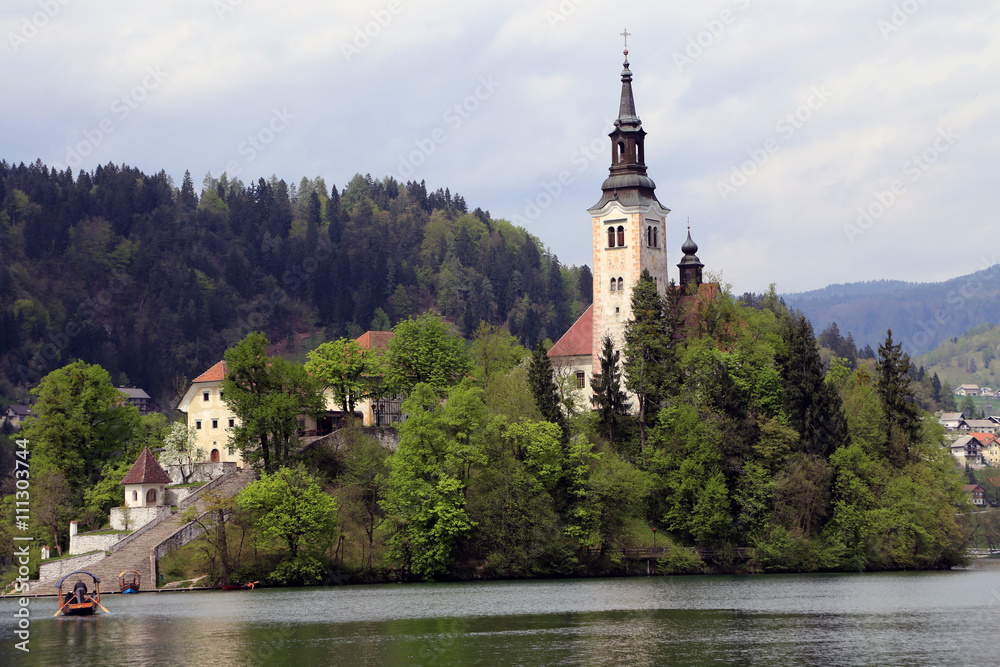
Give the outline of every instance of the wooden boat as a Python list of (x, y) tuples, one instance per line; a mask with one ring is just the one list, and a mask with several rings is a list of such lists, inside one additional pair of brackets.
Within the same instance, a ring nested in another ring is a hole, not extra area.
[(119, 588), (121, 593), (126, 594), (132, 594), (140, 592), (141, 574), (134, 570), (125, 570), (119, 576)]
[[(61, 606), (54, 616), (62, 615), (67, 616), (87, 616), (92, 615), (100, 609), (110, 613), (107, 609), (100, 604), (100, 578), (92, 573), (80, 570), (69, 573), (57, 582), (56, 586), (58, 590), (58, 600)], [(75, 575), (86, 575), (94, 581), (94, 592), (89, 591), (82, 578), (78, 578), (67, 593), (63, 595), (63, 585), (66, 580)]]
[(240, 585), (232, 585), (230, 584), (222, 585), (221, 588), (224, 591), (241, 590), (248, 589), (252, 590), (257, 582), (250, 582)]

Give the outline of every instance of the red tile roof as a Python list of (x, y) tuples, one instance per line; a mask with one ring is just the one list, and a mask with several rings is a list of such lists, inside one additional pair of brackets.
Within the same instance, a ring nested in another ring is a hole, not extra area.
[(993, 440), (997, 439), (997, 435), (992, 433), (982, 432), (970, 432), (966, 434), (974, 437), (984, 446), (988, 446)]
[(172, 482), (171, 478), (156, 460), (147, 446), (138, 459), (133, 465), (120, 483), (124, 485), (131, 484), (168, 484)]
[(390, 340), (394, 337), (394, 332), (390, 331), (367, 331), (355, 340), (361, 348), (368, 350), (373, 349), (386, 350)]
[(548, 353), (548, 357), (593, 355), (593, 348), (593, 314), (591, 305), (559, 340), (553, 346)]
[(194, 379), (193, 382), (206, 382), (221, 381), (224, 377), (226, 370), (226, 361), (220, 361), (214, 365), (209, 369)]

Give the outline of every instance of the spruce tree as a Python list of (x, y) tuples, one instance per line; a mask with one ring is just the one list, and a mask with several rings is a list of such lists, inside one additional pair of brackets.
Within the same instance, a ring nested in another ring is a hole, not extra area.
[[(906, 461), (909, 449), (918, 439), (920, 428), (920, 418), (910, 386), (910, 375), (911, 363), (908, 355), (902, 352), (901, 345), (893, 343), (891, 329), (889, 329), (884, 343), (879, 346), (876, 367), (876, 387), (882, 403), (890, 429), (889, 452), (891, 461), (900, 468)], [(900, 439), (900, 435), (905, 437), (905, 441)]]
[(627, 415), (628, 407), (628, 399), (621, 387), (621, 369), (619, 365), (620, 354), (614, 347), (614, 342), (609, 335), (604, 335), (602, 342), (602, 349), (599, 359), (601, 373), (592, 375), (592, 387), (601, 425), (607, 429), (609, 441), (613, 446), (615, 430), (623, 416)]
[(787, 349), (777, 357), (782, 377), (785, 408), (793, 427), (799, 432), (801, 449), (810, 454), (827, 456), (843, 443), (846, 426), (840, 397), (834, 387), (825, 382), (825, 374), (811, 325), (803, 315), (797, 314), (787, 318), (782, 333)]
[(655, 417), (662, 398), (662, 389), (665, 383), (666, 359), (670, 352), (671, 341), (667, 337), (663, 312), (663, 301), (649, 272), (644, 269), (632, 292), (631, 301), (633, 317), (626, 323), (624, 372), (627, 387), (636, 394), (638, 405), (641, 449), (645, 451), (647, 422)]
[(532, 357), (528, 369), (528, 379), (531, 391), (537, 407), (545, 420), (558, 425), (562, 429), (564, 439), (568, 439), (568, 426), (560, 404), (558, 390), (553, 377), (553, 369), (545, 347), (542, 341), (538, 341), (532, 352)]

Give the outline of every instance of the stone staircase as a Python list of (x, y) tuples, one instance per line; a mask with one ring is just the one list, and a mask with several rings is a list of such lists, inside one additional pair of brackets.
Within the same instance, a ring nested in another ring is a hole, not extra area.
[[(154, 552), (162, 544), (191, 524), (180, 519), (194, 505), (199, 517), (205, 513), (203, 494), (205, 490), (220, 494), (224, 497), (232, 497), (256, 478), (255, 470), (246, 468), (224, 476), (210, 489), (206, 488), (191, 496), (168, 518), (144, 531), (112, 554), (84, 569), (100, 577), (103, 591), (116, 591), (120, 573), (126, 570), (137, 570), (141, 575), (141, 591), (156, 590)], [(43, 594), (56, 592), (55, 584), (57, 580), (40, 582), (32, 585), (32, 592)], [(200, 531), (188, 531), (180, 539), (174, 538), (175, 546), (181, 546), (199, 535)]]

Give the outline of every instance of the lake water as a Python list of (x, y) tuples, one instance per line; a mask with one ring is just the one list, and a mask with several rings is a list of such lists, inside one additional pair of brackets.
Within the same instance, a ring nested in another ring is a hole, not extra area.
[(217, 667), (252, 665), (577, 665), (622, 664), (632, 666), (672, 664), (719, 665), (996, 665), (1000, 664), (1000, 569), (921, 573), (717, 576), (360, 586), (223, 592), (207, 591), (105, 596), (101, 601), (114, 613), (90, 618), (51, 618), (57, 607), (54, 597), (31, 599), (30, 654), (13, 649), (16, 600), (0, 600), (0, 665), (209, 665)]

